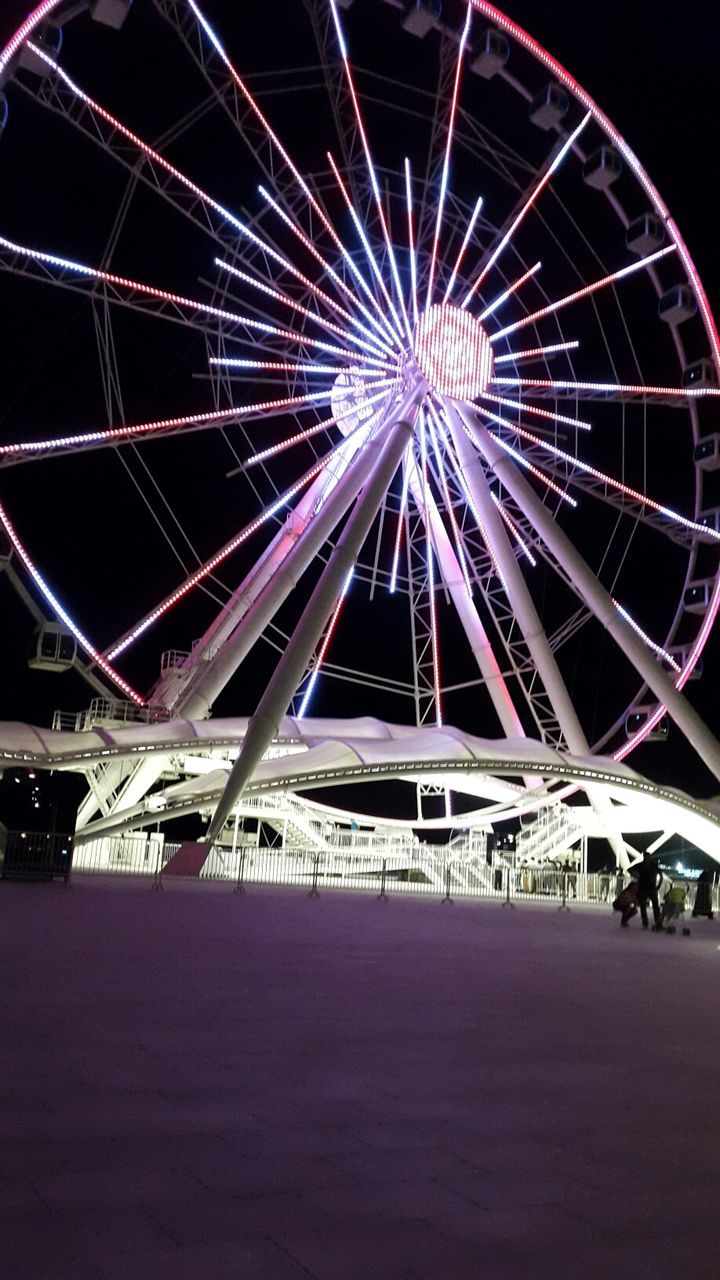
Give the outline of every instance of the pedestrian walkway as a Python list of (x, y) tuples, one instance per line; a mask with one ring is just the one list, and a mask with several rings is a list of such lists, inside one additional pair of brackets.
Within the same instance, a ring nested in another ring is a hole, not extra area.
[(223, 885), (175, 882), (156, 892), (144, 881), (76, 877), (72, 884), (0, 884), (0, 1274), (7, 1280), (492, 1280), (677, 1280), (716, 1280), (720, 1272), (720, 1114), (718, 1110), (720, 931), (717, 922), (695, 921), (690, 939), (620, 928), (610, 909), (458, 902), (322, 892), (254, 886), (242, 897)]

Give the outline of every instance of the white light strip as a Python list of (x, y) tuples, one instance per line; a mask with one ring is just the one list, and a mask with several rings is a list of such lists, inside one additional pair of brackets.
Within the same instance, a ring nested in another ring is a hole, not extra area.
[(463, 309), (467, 307), (472, 297), (484, 280), (498, 258), (510, 241), (516, 230), (541, 193), (592, 116), (588, 113), (578, 126), (568, 138), (532, 193), (519, 212), (484, 266), (462, 303)]
[[(588, 422), (547, 410), (519, 401), (508, 399), (484, 392), (479, 396), (483, 400), (488, 400), (492, 403), (534, 415), (561, 424), (584, 430), (591, 430), (592, 425)], [(483, 405), (476, 406), (482, 410)], [(497, 382), (498, 378), (492, 381)]]
[(447, 303), (454, 289), (459, 269), (475, 227), (476, 222), (483, 204), (483, 198), (481, 195), (477, 200), (467, 228), (443, 299), (443, 303)]
[(446, 145), (442, 169), (440, 191), (438, 201), (434, 239), (431, 253), (426, 302), (426, 309), (430, 307), (437, 263), (438, 250), (449, 175), (451, 152), (465, 48), (467, 43), (473, 11), (471, 2), (468, 0), (465, 21), (459, 45), (448, 126)]
[(599, 279), (546, 306), (493, 334), (490, 341), (494, 342), (504, 336), (538, 320), (590, 295), (639, 271), (643, 270), (654, 262), (676, 251), (676, 245), (669, 245), (617, 271)]
[(578, 340), (566, 341), (510, 353), (502, 356), (494, 356), (494, 365), (509, 362), (516, 362), (525, 359), (547, 355), (562, 351), (577, 349), (580, 345)]
[(349, 571), (344, 584), (319, 652), (304, 695), (298, 715), (298, 719), (303, 719), (307, 713), (308, 706), (332, 636), (337, 624), (340, 613), (354, 574), (354, 568)]
[(75, 638), (82, 649), (113, 683), (138, 706), (145, 706), (145, 701), (114, 669), (92, 644), (64, 608), (39, 571), (22, 543), (2, 505), (0, 503), (0, 520), (11, 543), (25, 567), (53, 611), (61, 620)]
[(503, 520), (511, 532), (514, 539), (533, 567), (536, 567), (537, 563), (527, 544), (521, 535), (515, 523), (506, 511), (503, 505), (495, 493), (491, 490), (491, 497)]
[(613, 604), (619, 613), (643, 641), (649, 649), (657, 655), (665, 660), (668, 664), (676, 673), (680, 673), (681, 667), (673, 657), (659, 645), (653, 641), (649, 637), (627, 611), (621, 606), (617, 600), (613, 599)]
[(541, 267), (542, 263), (538, 261), (493, 301), (481, 314), (478, 318), (481, 323), (493, 313), (509, 298), (516, 292), (530, 279), (534, 276)]
[(556, 446), (535, 436), (515, 424), (496, 419), (528, 442), (558, 457), (567, 463), (574, 469), (580, 470), (631, 498), (633, 500), (706, 537), (720, 541), (720, 533), (681, 515), (673, 509), (657, 502), (641, 492), (632, 488), (584, 462)]

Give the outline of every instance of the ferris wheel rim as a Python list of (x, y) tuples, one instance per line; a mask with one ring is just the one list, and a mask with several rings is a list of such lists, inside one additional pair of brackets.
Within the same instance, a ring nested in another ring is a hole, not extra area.
[[(581, 104), (591, 111), (596, 122), (616, 143), (640, 180), (654, 207), (661, 215), (670, 236), (677, 248), (693, 290), (700, 304), (704, 325), (713, 349), (713, 358), (720, 370), (718, 336), (713, 317), (699, 276), (677, 227), (644, 169), (624, 140), (608, 119), (581, 87), (549, 53), (521, 28), (493, 6), (481, 0), (472, 0), (473, 8), (492, 20), (500, 29), (507, 32), (537, 58), (570, 89)], [(0, 70), (3, 70), (35, 28), (61, 4), (63, 0), (46, 0), (33, 10), (12, 38), (0, 56)], [(682, 673), (684, 683), (689, 677), (701, 653), (720, 605), (720, 578), (717, 580), (713, 598), (699, 635)]]

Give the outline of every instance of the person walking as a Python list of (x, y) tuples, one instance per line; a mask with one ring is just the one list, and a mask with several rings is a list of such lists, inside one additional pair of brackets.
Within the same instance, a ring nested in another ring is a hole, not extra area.
[(649, 901), (652, 906), (655, 930), (659, 931), (661, 927), (661, 915), (658, 898), (658, 891), (663, 879), (663, 874), (652, 860), (650, 854), (646, 851), (637, 870), (638, 897), (643, 927), (648, 928), (647, 906)]

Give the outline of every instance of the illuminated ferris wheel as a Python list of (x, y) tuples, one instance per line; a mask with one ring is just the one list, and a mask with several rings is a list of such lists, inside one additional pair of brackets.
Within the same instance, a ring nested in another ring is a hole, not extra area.
[[(3, 171), (10, 179), (0, 227), (0, 256), (21, 352), (42, 343), (29, 393), (25, 366), (4, 372), (9, 411), (0, 436), (0, 513), (14, 574), (28, 580), (47, 613), (38, 665), (78, 664), (92, 685), (154, 717), (206, 718), (221, 703), (255, 715), (213, 823), (221, 826), (288, 710), (301, 719), (339, 707), (415, 725), (457, 724), (484, 738), (533, 739), (582, 757), (598, 751), (620, 760), (672, 719), (720, 778), (720, 749), (680, 692), (694, 675), (719, 605), (720, 508), (711, 486), (720, 463), (720, 436), (714, 433), (720, 345), (705, 293), (677, 226), (636, 156), (588, 95), (542, 47), (491, 4), (313, 0), (289, 7), (281, 40), (255, 11), (251, 30), (227, 3), (186, 0), (44, 0), (3, 51)], [(52, 375), (56, 363), (73, 353), (63, 384)], [(48, 161), (27, 178), (29, 153)]]

